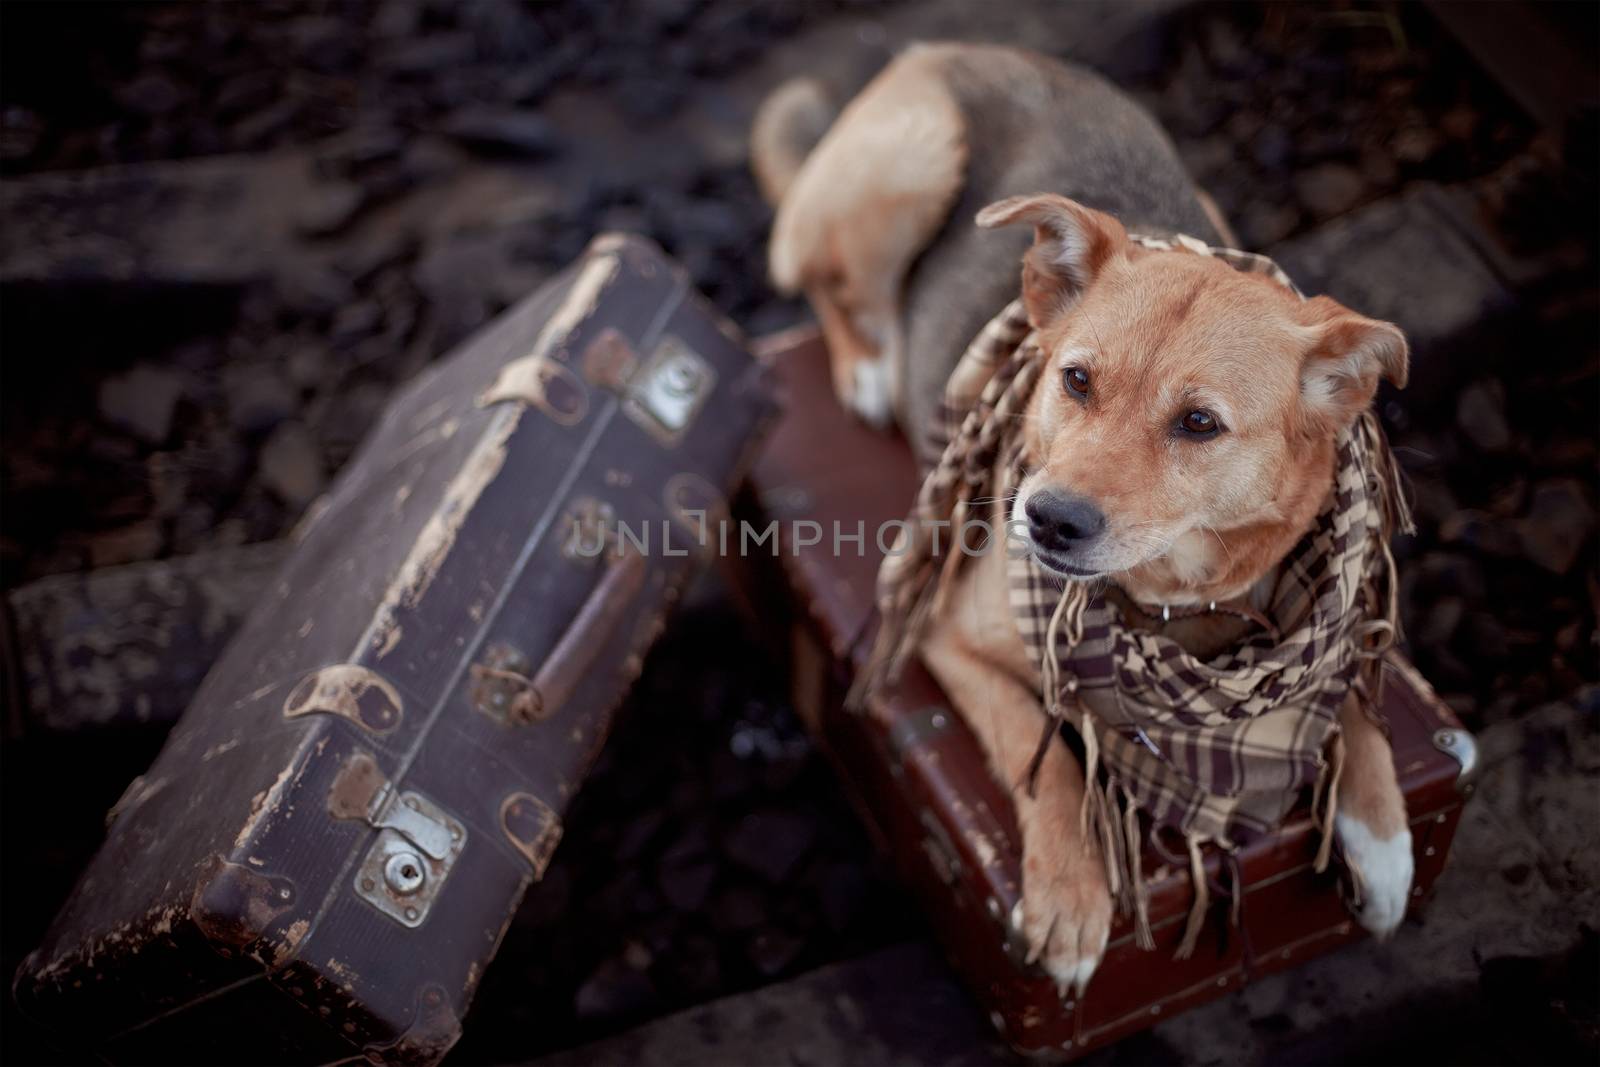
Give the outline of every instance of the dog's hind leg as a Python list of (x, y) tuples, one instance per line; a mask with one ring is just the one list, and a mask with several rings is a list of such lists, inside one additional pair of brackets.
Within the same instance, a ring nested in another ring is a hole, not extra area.
[[(804, 292), (817, 311), (834, 362), (834, 380), (845, 404), (872, 423), (884, 424), (900, 411), (903, 350), (902, 291), (910, 267), (944, 225), (963, 183), (967, 158), (966, 122), (940, 74), (943, 53), (939, 46), (914, 46), (893, 61), (847, 106), (788, 183), (784, 184), (769, 245), (769, 271), (773, 284), (784, 293)], [(757, 169), (777, 169), (778, 151), (763, 147)], [(779, 139), (758, 122), (758, 141)], [(783, 114), (777, 98), (762, 113)], [(787, 110), (800, 111), (799, 90)], [(765, 126), (782, 127), (775, 117)]]
[(1414, 870), (1413, 845), (1408, 823), (1404, 797), (1400, 789), (1390, 746), (1381, 729), (1367, 717), (1354, 698), (1347, 698), (1339, 716), (1346, 754), (1338, 785), (1338, 805), (1335, 820), (1336, 834), (1349, 864), (1355, 871), (1361, 887), (1361, 903), (1356, 919), (1379, 939), (1391, 935), (1405, 916)]

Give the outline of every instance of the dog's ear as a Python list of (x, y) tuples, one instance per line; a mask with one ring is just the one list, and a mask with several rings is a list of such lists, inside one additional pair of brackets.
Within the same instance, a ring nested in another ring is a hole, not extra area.
[(1108, 261), (1126, 247), (1127, 233), (1115, 218), (1053, 193), (1010, 197), (985, 207), (976, 215), (976, 224), (987, 229), (1027, 222), (1035, 226), (1035, 242), (1023, 259), (1023, 296), (1031, 324), (1036, 328), (1072, 304), (1100, 273)]
[(1381, 378), (1403, 388), (1408, 378), (1409, 347), (1402, 331), (1394, 324), (1360, 316), (1327, 296), (1318, 296), (1304, 303), (1305, 320), (1313, 331), (1313, 342), (1301, 368), (1301, 398), (1309, 417), (1319, 426), (1336, 432), (1349, 424), (1371, 404)]

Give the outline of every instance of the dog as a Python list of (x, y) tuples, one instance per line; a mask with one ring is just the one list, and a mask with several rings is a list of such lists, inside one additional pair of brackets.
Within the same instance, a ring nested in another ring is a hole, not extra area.
[[(818, 83), (789, 82), (765, 101), (752, 128), (752, 168), (775, 209), (768, 268), (780, 291), (804, 293), (822, 326), (840, 401), (877, 426), (897, 421), (921, 453), (948, 375), (973, 335), (1018, 293), (1050, 363), (1026, 409), (1024, 434), (1033, 465), (1011, 498), (992, 502), (991, 528), (1014, 530), (1043, 566), (1072, 580), (1107, 580), (1134, 602), (1179, 607), (1240, 600), (1263, 609), (1283, 558), (1309, 528), (1333, 483), (1335, 438), (1370, 406), (1381, 379), (1404, 384), (1409, 353), (1402, 331), (1321, 297), (1303, 301), (1284, 287), (1211, 258), (1151, 250), (1129, 241), (1129, 230), (1225, 243), (1227, 227), (1187, 176), (1168, 137), (1140, 107), (1095, 74), (1016, 47), (936, 43), (903, 51), (835, 116)], [(1070, 747), (1056, 736), (1036, 764), (1042, 721), (1041, 684), (1009, 609), (1004, 552), (987, 552), (969, 561), (921, 643), (921, 658), (979, 738), (997, 781), (1011, 790), (1022, 841), (1022, 895), (1015, 922), (1030, 952), (1063, 990), (1086, 987), (1106, 948), (1114, 908), (1096, 842), (1079, 829), (1085, 775)], [(1339, 717), (1345, 748), (1335, 835), (1365, 889), (1358, 921), (1382, 938), (1399, 926), (1409, 897), (1413, 859), (1405, 806), (1386, 736), (1351, 699)], [(1243, 637), (1247, 622), (1204, 613), (1157, 626), (1190, 652), (1208, 657)]]

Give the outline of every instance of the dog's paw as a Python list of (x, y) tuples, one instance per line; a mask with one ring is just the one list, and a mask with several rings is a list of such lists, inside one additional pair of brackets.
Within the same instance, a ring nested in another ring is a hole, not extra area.
[(852, 387), (848, 401), (849, 406), (862, 420), (877, 428), (885, 428), (891, 424), (894, 416), (892, 386), (888, 361), (880, 356), (876, 359), (863, 359), (855, 363), (852, 372)]
[(1011, 922), (1027, 944), (1027, 963), (1038, 963), (1054, 980), (1062, 997), (1073, 991), (1081, 995), (1104, 955), (1110, 932), (1113, 907), (1102, 862), (1096, 853), (1073, 846), (1065, 851), (1058, 846), (1045, 855), (1024, 855), (1022, 897), (1012, 912)]
[(1365, 823), (1341, 812), (1335, 818), (1336, 832), (1347, 861), (1357, 873), (1362, 891), (1361, 907), (1356, 913), (1357, 922), (1381, 941), (1391, 935), (1403, 920), (1408, 905), (1414, 872), (1413, 845), (1409, 828), (1385, 840), (1379, 840)]

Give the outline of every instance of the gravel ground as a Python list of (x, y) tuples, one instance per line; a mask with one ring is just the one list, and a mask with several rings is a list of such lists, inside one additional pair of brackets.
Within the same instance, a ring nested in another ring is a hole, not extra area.
[[(1019, 3), (1003, 28), (972, 6), (681, 2), (541, 5), (387, 2), (6, 6), (0, 38), (0, 163), (12, 237), (0, 237), (5, 505), (0, 515), (0, 583), (281, 537), (358, 443), (390, 389), (575, 255), (599, 228), (642, 230), (683, 261), (712, 300), (757, 333), (803, 314), (765, 287), (761, 252), (769, 215), (746, 172), (742, 132), (759, 97), (783, 75), (819, 67), (838, 84), (858, 83), (907, 37), (980, 33), (1086, 58), (1118, 78), (1155, 112), (1250, 248), (1301, 240), (1426, 182), (1454, 189), (1493, 242), (1514, 305), (1506, 324), (1419, 355), (1418, 386), (1382, 405), (1416, 498), (1420, 534), (1396, 547), (1405, 576), (1402, 607), (1412, 654), (1470, 726), (1481, 731), (1565, 708), (1588, 739), (1596, 723), (1596, 406), (1595, 176), (1592, 143), (1542, 132), (1511, 105), (1419, 7), (1277, 5), (1189, 6), (1146, 22), (1141, 9)], [(570, 821), (564, 843), (485, 981), (459, 1062), (529, 1055), (908, 937), (918, 930), (787, 707), (784, 682), (713, 590), (669, 634)], [(23, 952), (97, 832), (95, 791), (57, 826), (25, 825), (15, 811), (63, 752), (29, 749), (43, 770), (6, 782), (6, 838), (46, 871), (5, 919), (7, 964)], [(148, 757), (148, 743), (95, 757), (111, 797)], [(243, 235), (216, 255), (217, 219)], [(1551, 760), (1573, 747), (1553, 732)]]

